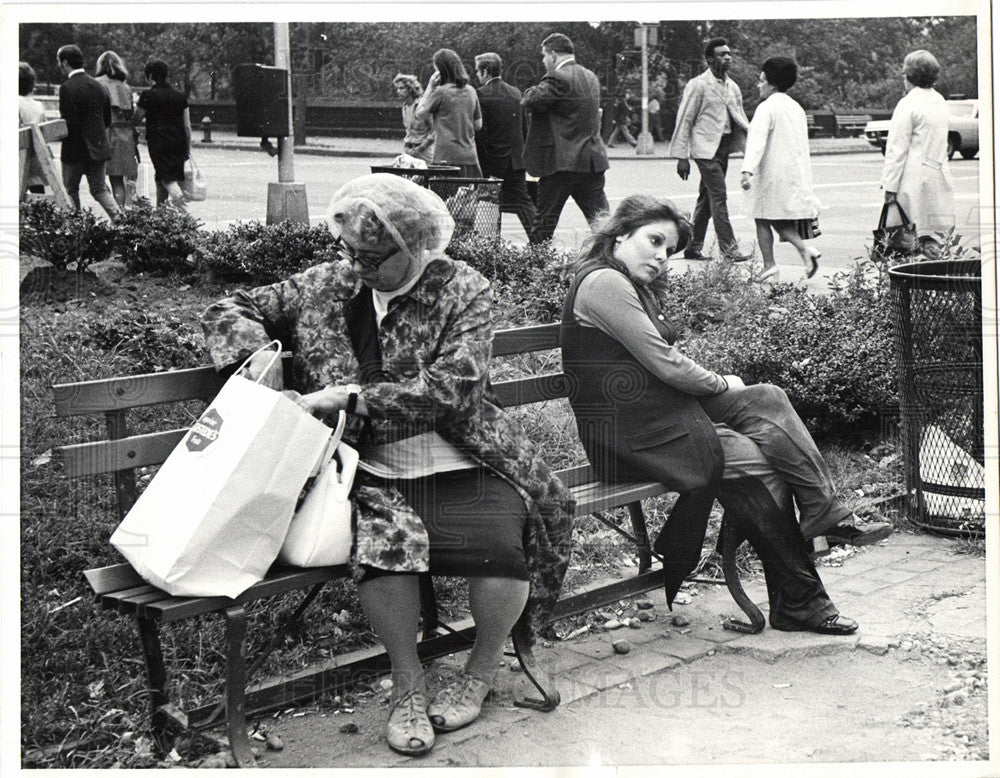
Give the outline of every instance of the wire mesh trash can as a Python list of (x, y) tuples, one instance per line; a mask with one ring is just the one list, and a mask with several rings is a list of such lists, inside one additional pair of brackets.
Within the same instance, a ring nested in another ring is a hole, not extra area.
[(901, 429), (909, 516), (918, 526), (946, 534), (982, 535), (985, 524), (984, 399), (982, 336), (981, 259), (922, 261), (899, 265), (889, 270), (901, 415)]
[(441, 177), (430, 177), (427, 186), (444, 200), (456, 224), (453, 240), (472, 235), (488, 239), (499, 240), (501, 227), (500, 198), (502, 179), (495, 178)]
[(425, 168), (407, 168), (388, 165), (371, 165), (370, 169), (371, 173), (388, 173), (404, 177), (426, 188), (430, 177), (450, 177), (457, 176), (461, 171), (461, 167), (444, 165), (429, 165)]

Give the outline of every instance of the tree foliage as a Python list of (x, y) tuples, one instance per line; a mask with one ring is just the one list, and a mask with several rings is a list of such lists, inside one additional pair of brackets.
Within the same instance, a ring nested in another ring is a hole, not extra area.
[[(977, 41), (975, 16), (863, 19), (802, 19), (663, 21), (658, 24), (658, 45), (650, 51), (651, 80), (660, 72), (668, 74), (668, 100), (688, 78), (704, 69), (703, 46), (707, 38), (721, 34), (729, 39), (735, 55), (732, 73), (746, 95), (748, 106), (756, 102), (755, 84), (761, 61), (772, 55), (792, 55), (800, 65), (800, 80), (791, 93), (807, 108), (832, 110), (856, 107), (892, 107), (902, 94), (900, 65), (906, 52), (923, 47), (936, 55), (943, 66), (938, 88), (943, 93), (977, 96)], [(633, 41), (634, 22), (510, 22), (464, 22), (298, 23), (290, 25), (295, 89), (315, 100), (342, 97), (382, 100), (392, 98), (390, 80), (397, 71), (416, 73), (424, 84), (432, 72), (432, 53), (443, 47), (455, 49), (471, 69), (474, 55), (492, 50), (504, 57), (507, 80), (522, 88), (535, 84), (543, 73), (538, 45), (551, 32), (562, 31), (575, 41), (578, 59), (597, 73), (603, 85), (611, 90), (638, 80), (638, 62)], [(141, 83), (142, 64), (156, 56), (170, 66), (172, 82), (197, 98), (230, 98), (232, 67), (243, 62), (273, 62), (273, 25), (263, 23), (101, 24), (33, 24), (20, 25), (20, 58), (34, 65), (41, 81), (60, 81), (54, 53), (62, 43), (75, 42), (83, 48), (89, 69), (103, 50), (117, 50), (133, 71), (132, 83)]]

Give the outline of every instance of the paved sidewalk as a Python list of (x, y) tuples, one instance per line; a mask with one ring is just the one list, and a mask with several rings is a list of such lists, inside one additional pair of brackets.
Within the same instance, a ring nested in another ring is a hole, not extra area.
[[(637, 629), (590, 630), (575, 638), (537, 647), (538, 659), (557, 675), (563, 703), (553, 712), (541, 713), (514, 707), (513, 700), (531, 689), (513, 660), (500, 671), (497, 686), (478, 722), (458, 732), (440, 735), (432, 753), (418, 760), (392, 753), (384, 743), (385, 694), (370, 694), (353, 709), (317, 708), (286, 713), (263, 723), (284, 740), (284, 751), (263, 753), (262, 764), (270, 767), (337, 766), (564, 766), (749, 762), (888, 762), (983, 758), (986, 746), (985, 683), (986, 619), (985, 561), (981, 555), (960, 553), (958, 541), (924, 534), (898, 532), (885, 542), (820, 566), (821, 577), (842, 613), (860, 622), (860, 632), (844, 638), (767, 629), (754, 636), (722, 630), (721, 615), (741, 615), (725, 587), (701, 584), (685, 590), (690, 601), (667, 612), (662, 590), (649, 593), (654, 619)], [(931, 725), (951, 710), (942, 695), (956, 695), (955, 688), (967, 689), (960, 726), (949, 723), (945, 739)], [(429, 673), (432, 681), (461, 666), (464, 654), (435, 661)], [(764, 582), (754, 581), (746, 589), (766, 613)], [(611, 644), (624, 639), (632, 649), (618, 655)], [(637, 614), (632, 602), (623, 600), (624, 617)], [(358, 733), (343, 733), (341, 725), (355, 723)]]
[[(401, 139), (308, 136), (305, 145), (294, 146), (295, 153), (328, 156), (361, 157), (382, 158), (388, 161), (403, 151)], [(871, 152), (879, 152), (862, 138), (811, 138), (810, 143), (810, 154), (814, 156)], [(230, 131), (212, 131), (212, 141), (209, 145), (202, 141), (202, 132), (194, 127), (192, 138), (194, 147), (211, 147), (227, 149), (256, 149), (265, 154), (259, 148), (260, 138), (240, 137)], [(653, 155), (637, 155), (634, 148), (618, 145), (609, 150), (609, 158), (616, 160), (633, 160), (668, 159), (668, 143), (655, 143)]]

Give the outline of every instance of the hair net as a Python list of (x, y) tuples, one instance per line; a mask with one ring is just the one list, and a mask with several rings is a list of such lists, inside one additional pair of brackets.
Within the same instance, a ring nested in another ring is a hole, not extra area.
[(444, 202), (434, 193), (400, 176), (386, 173), (379, 173), (359, 177), (348, 182), (334, 194), (327, 212), (327, 220), (334, 235), (343, 236), (356, 250), (375, 252), (397, 246), (414, 257), (419, 257), (424, 250), (435, 253), (443, 250), (449, 243), (455, 224)]

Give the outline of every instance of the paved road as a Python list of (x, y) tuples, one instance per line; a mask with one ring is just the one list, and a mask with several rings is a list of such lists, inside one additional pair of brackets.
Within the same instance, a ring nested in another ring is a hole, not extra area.
[[(824, 204), (820, 219), (823, 234), (816, 244), (824, 253), (822, 268), (825, 274), (849, 268), (852, 259), (865, 254), (881, 203), (879, 185), (882, 157), (876, 151), (815, 157), (812, 162), (817, 194)], [(208, 181), (210, 197), (204, 202), (191, 204), (191, 212), (212, 229), (237, 219), (265, 219), (267, 183), (277, 180), (277, 163), (258, 149), (224, 149), (201, 146), (196, 153), (197, 160)], [(684, 209), (692, 209), (697, 192), (697, 175), (685, 182), (676, 176), (672, 159), (615, 158), (607, 175), (606, 191), (612, 206), (629, 194), (640, 191), (672, 199)], [(327, 202), (338, 186), (356, 176), (365, 174), (378, 159), (359, 157), (337, 157), (296, 154), (295, 161), (296, 180), (305, 184), (312, 221), (321, 222)], [(959, 230), (971, 238), (979, 232), (979, 161), (956, 159), (949, 163), (955, 184)], [(734, 160), (729, 173), (730, 210), (738, 238), (747, 251), (755, 245), (753, 221), (745, 215), (744, 197), (738, 183), (739, 161)], [(555, 238), (570, 247), (578, 246), (587, 232), (586, 224), (575, 204), (569, 202), (564, 210)], [(783, 244), (777, 247), (777, 263), (789, 266), (782, 279), (791, 280), (801, 278), (799, 258), (791, 247)], [(510, 215), (504, 215), (504, 237), (517, 243), (526, 240), (517, 219)], [(83, 204), (92, 203), (83, 185)], [(823, 285), (821, 276), (813, 282)], [(710, 243), (715, 242), (710, 230)]]

